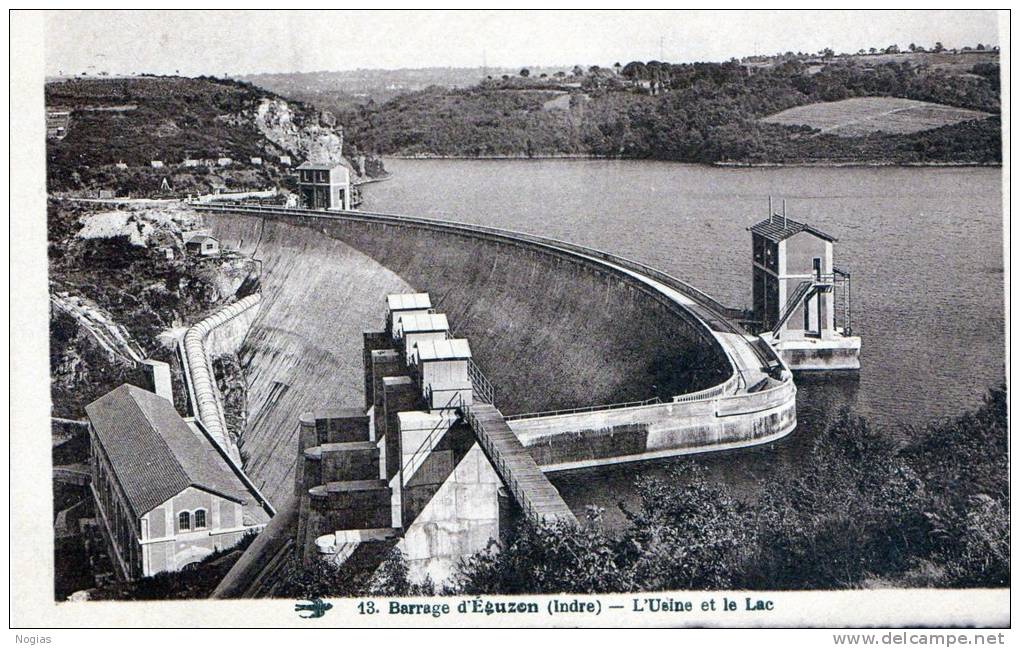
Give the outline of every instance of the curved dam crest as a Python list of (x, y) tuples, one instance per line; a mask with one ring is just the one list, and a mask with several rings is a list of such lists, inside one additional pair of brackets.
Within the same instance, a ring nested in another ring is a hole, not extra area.
[(437, 308), (450, 315), (457, 336), (470, 338), (477, 362), (495, 386), (502, 411), (510, 414), (613, 403), (682, 394), (722, 383), (732, 371), (721, 347), (684, 309), (642, 284), (566, 254), (463, 233), (361, 220), (311, 220), (302, 216), (210, 213), (205, 218), (223, 244), (261, 260), (263, 304), (240, 353), (249, 386), (248, 426), (240, 442), (249, 475), (273, 502), (292, 489), (299, 415), (305, 411), (360, 406), (363, 402), (362, 331), (381, 329), (387, 293), (423, 290), (433, 294)]

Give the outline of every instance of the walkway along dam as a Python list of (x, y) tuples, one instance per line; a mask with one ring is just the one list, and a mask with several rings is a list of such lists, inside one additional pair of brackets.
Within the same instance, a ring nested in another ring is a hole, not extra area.
[(376, 329), (384, 314), (386, 293), (426, 291), (450, 318), (453, 335), (470, 339), (475, 361), (494, 386), (506, 421), (545, 472), (767, 443), (790, 433), (796, 425), (794, 384), (790, 372), (769, 346), (728, 319), (726, 308), (689, 284), (635, 262), (573, 244), (489, 227), (385, 214), (225, 205), (199, 205), (215, 235), (225, 244), (261, 260), (263, 304), (240, 351), (249, 380), (249, 423), (240, 440), (247, 472), (271, 501), (286, 494), (293, 483), (298, 419), (306, 411), (363, 405), (362, 331)]

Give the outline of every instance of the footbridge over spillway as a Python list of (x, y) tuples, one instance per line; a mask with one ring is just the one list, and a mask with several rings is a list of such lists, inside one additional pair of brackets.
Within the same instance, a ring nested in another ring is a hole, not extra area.
[(575, 521), (573, 514), (560, 495), (510, 428), (502, 414), (492, 404), (480, 403), (463, 408), (463, 413), (493, 467), (528, 518), (534, 522)]
[[(404, 498), (401, 492), (421, 484), (420, 474), (428, 481), (448, 478), (447, 470), (435, 457), (446, 450), (446, 440), (459, 424), (466, 424), (491, 467), (525, 516), (533, 523), (576, 522), (575, 516), (496, 407), (496, 390), (474, 362), (469, 340), (451, 337), (449, 321), (444, 313), (435, 313), (429, 293), (389, 295), (385, 331), (365, 333), (366, 379), (371, 368), (371, 380), (366, 380), (366, 404), (376, 417), (375, 435), (390, 438), (381, 448), (383, 453), (399, 456), (399, 462), (382, 460), (390, 469), (379, 476), (389, 480), (396, 501)], [(405, 526), (420, 513), (415, 506), (405, 506), (401, 501), (399, 525)], [(410, 383), (408, 389), (399, 389), (392, 381), (401, 375)], [(383, 385), (381, 399), (374, 385), (379, 382)], [(391, 472), (399, 466), (399, 475)], [(421, 434), (431, 424), (427, 434)]]

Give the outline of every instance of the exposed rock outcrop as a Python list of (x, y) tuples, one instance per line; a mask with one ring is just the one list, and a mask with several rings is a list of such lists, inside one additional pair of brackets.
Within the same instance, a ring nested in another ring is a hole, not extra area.
[[(47, 104), (69, 108), (76, 116), (66, 138), (47, 140), (47, 173), (50, 192), (66, 192), (67, 196), (154, 198), (163, 199), (226, 191), (248, 191), (288, 185), (287, 169), (303, 161), (343, 163), (344, 132), (332, 115), (241, 82), (210, 78), (148, 77), (124, 80), (82, 79), (46, 84)], [(95, 106), (116, 106), (130, 102), (134, 107), (131, 111), (94, 110)]]
[(274, 144), (304, 160), (311, 160), (316, 162), (348, 164), (342, 155), (343, 139), (343, 131), (332, 116), (325, 113), (313, 112), (309, 114), (297, 111), (286, 100), (266, 97), (261, 100), (255, 111), (255, 124), (260, 133)]

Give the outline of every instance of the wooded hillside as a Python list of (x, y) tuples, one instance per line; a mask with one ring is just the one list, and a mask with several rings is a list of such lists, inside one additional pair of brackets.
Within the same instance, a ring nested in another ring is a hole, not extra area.
[[(995, 163), (1002, 160), (998, 64), (977, 62), (964, 73), (907, 59), (862, 63), (868, 56), (817, 62), (794, 59), (770, 65), (749, 65), (741, 62), (681, 64), (632, 62), (618, 70), (593, 67), (577, 76), (537, 78), (524, 76), (485, 80), (474, 88), (458, 89), (435, 87), (397, 97), (381, 105), (369, 104), (337, 111), (350, 139), (360, 149), (388, 155), (417, 156), (511, 156), (584, 155), (703, 162), (790, 163), (798, 162)], [(798, 106), (854, 97), (899, 97), (988, 113), (993, 117), (910, 133), (873, 132), (844, 138), (804, 126), (764, 123), (761, 118)], [(568, 92), (569, 103), (559, 97)]]

